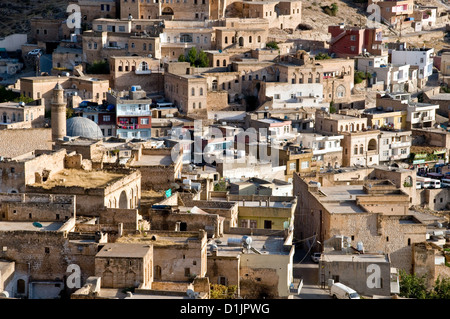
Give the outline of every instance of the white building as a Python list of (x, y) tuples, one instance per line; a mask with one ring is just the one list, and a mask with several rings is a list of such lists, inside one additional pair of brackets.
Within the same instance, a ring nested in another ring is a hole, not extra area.
[(433, 127), (436, 119), (436, 109), (439, 109), (439, 105), (435, 104), (423, 103), (413, 103), (409, 102), (407, 110), (407, 122), (409, 122), (412, 128)]
[(298, 138), (300, 146), (311, 149), (313, 154), (312, 160), (317, 162), (321, 162), (323, 166), (331, 166), (336, 167), (341, 165), (341, 160), (338, 160), (336, 166), (336, 160), (332, 160), (333, 157), (342, 158), (342, 151), (341, 140), (343, 139), (343, 135), (323, 135), (315, 133), (302, 133)]
[(323, 84), (311, 83), (297, 84), (274, 82), (265, 82), (265, 96), (273, 98), (273, 102), (272, 106), (274, 109), (291, 108), (293, 109), (303, 107), (329, 107), (329, 103), (323, 103)]
[(410, 149), (412, 144), (411, 131), (381, 131), (380, 137), (379, 150), (379, 162), (392, 162), (407, 159), (410, 154)]
[(420, 87), (424, 85), (427, 78), (432, 75), (433, 69), (433, 64), (434, 48), (417, 48), (419, 49), (405, 50), (392, 50), (391, 55), (391, 63), (398, 65), (402, 65), (409, 64), (411, 67), (416, 66), (418, 69), (418, 79), (422, 81), (419, 82)]
[(357, 69), (358, 71), (370, 73), (372, 76), (369, 81), (369, 85), (382, 85), (384, 90), (391, 92), (415, 91), (417, 87), (417, 71), (415, 68), (411, 69), (409, 64), (393, 64), (388, 62), (388, 56), (372, 56), (368, 57), (357, 57)]

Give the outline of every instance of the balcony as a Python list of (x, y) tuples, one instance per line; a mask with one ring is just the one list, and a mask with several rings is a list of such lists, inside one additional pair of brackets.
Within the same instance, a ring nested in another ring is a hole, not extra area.
[(138, 75), (143, 75), (147, 74), (147, 75), (152, 73), (153, 72), (149, 69), (145, 70), (137, 70), (139, 69), (135, 70), (135, 74)]
[(400, 148), (409, 147), (411, 146), (411, 142), (405, 141), (407, 142), (394, 142), (389, 145), (390, 147), (390, 149), (396, 148)]

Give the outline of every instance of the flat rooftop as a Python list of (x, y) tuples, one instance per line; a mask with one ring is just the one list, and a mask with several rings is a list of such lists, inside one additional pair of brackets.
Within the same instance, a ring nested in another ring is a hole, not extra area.
[(360, 262), (367, 263), (371, 262), (378, 263), (389, 262), (388, 257), (384, 255), (380, 254), (346, 254), (342, 252), (337, 253), (336, 251), (332, 251), (329, 253), (325, 253), (323, 258), (328, 262)]
[[(247, 236), (251, 238), (251, 246), (263, 254), (269, 254), (288, 255), (290, 252), (283, 249), (284, 243), (284, 238), (279, 236), (253, 236)], [(230, 244), (229, 245), (230, 241), (237, 242), (242, 239), (243, 235), (237, 234), (224, 234), (224, 236), (215, 240), (211, 242), (211, 244), (215, 243), (217, 246), (217, 255), (220, 256), (231, 256), (229, 257), (240, 255), (242, 254), (242, 245), (236, 244)], [(257, 252), (249, 250), (244, 252), (244, 254), (258, 254)]]
[(322, 204), (332, 213), (362, 213), (367, 212), (362, 208), (356, 204), (356, 196), (363, 195), (367, 195), (364, 191), (362, 185), (344, 185), (340, 186), (321, 187), (320, 189), (321, 195), (319, 195), (319, 199)]
[(142, 155), (139, 161), (133, 161), (130, 165), (131, 167), (148, 166), (154, 166), (161, 165), (168, 166), (172, 164), (173, 162), (172, 157), (169, 155)]
[(126, 174), (106, 171), (88, 171), (76, 169), (64, 169), (51, 176), (51, 178), (45, 182), (41, 183), (36, 183), (31, 186), (37, 187), (41, 187), (45, 189), (50, 189), (59, 186), (72, 187), (95, 188), (103, 187), (110, 183), (118, 180), (124, 177)]
[(39, 224), (43, 227), (39, 227), (35, 226), (35, 222), (7, 221), (1, 221), (0, 224), (0, 231), (57, 231), (65, 224), (62, 222), (39, 222)]
[(151, 245), (144, 243), (111, 243), (106, 245), (97, 253), (96, 257), (111, 257), (140, 258), (146, 256), (151, 248)]

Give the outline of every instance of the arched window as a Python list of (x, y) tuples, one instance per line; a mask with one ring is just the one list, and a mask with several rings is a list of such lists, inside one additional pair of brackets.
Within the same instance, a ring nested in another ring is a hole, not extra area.
[(227, 35), (224, 39), (225, 44), (228, 44), (228, 38)]
[(139, 70), (144, 71), (145, 71), (149, 70), (148, 65), (148, 63), (144, 61), (142, 62), (141, 62), (139, 66)]
[(345, 97), (345, 87), (343, 85), (339, 85), (336, 90), (336, 94), (338, 98), (342, 98)]
[(252, 36), (249, 36), (249, 43), (252, 43)]
[(191, 91), (191, 96), (195, 96), (195, 88), (192, 88)]
[(203, 88), (200, 88), (199, 91), (199, 95), (202, 96), (203, 96)]
[(223, 61), (223, 67), (226, 67), (227, 63), (225, 58)]
[(258, 43), (262, 42), (261, 41), (261, 36), (257, 36), (259, 37), (256, 39), (258, 39)]
[(375, 150), (377, 149), (377, 143), (375, 139), (371, 139), (369, 142), (368, 147), (368, 151)]
[(360, 144), (360, 154), (363, 154), (364, 152), (364, 148), (363, 144)]

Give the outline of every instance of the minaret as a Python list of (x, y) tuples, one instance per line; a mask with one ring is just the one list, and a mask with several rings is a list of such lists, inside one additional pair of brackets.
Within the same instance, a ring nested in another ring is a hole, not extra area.
[(52, 136), (52, 140), (55, 141), (62, 138), (66, 136), (66, 104), (64, 101), (64, 90), (58, 82), (53, 91), (51, 106), (51, 118)]

